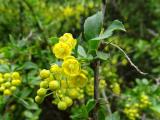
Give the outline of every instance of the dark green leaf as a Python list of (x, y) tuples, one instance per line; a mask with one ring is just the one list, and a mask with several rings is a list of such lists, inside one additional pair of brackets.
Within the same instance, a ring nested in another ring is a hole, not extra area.
[(114, 20), (110, 26), (109, 26), (105, 32), (98, 37), (93, 38), (93, 40), (99, 40), (109, 38), (113, 33), (113, 31), (118, 30), (126, 31), (123, 24), (121, 24), (123, 23), (117, 20), (115, 20), (115, 22)]
[(84, 27), (84, 35), (86, 40), (89, 40), (93, 38), (98, 37), (98, 36), (100, 33), (102, 25), (102, 12), (97, 12), (96, 14), (90, 17), (89, 17), (85, 20)]
[(106, 115), (106, 111), (102, 110), (104, 109), (99, 109), (98, 112), (98, 120), (105, 120)]
[(21, 93), (21, 94), (20, 98), (24, 98), (23, 99), (27, 97), (32, 91), (32, 90), (28, 88), (24, 88)]
[(89, 52), (92, 51), (96, 51), (98, 49), (99, 43), (101, 41), (97, 40), (90, 40), (89, 43)]
[(71, 115), (72, 120), (73, 119), (74, 120), (86, 120), (88, 117), (88, 110), (87, 112), (86, 107), (87, 106), (83, 105), (81, 107), (77, 109), (76, 107), (76, 113), (75, 111), (73, 115)]
[(94, 107), (95, 107), (96, 103), (94, 99), (90, 99), (90, 101), (89, 99), (86, 105), (86, 108), (89, 113)]

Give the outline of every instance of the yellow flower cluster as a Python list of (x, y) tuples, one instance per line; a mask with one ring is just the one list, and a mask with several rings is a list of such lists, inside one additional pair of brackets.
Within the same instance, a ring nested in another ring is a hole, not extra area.
[(142, 109), (147, 107), (152, 104), (151, 103), (151, 101), (150, 103), (149, 98), (147, 95), (143, 94), (140, 96), (140, 108)]
[(139, 102), (130, 104), (127, 104), (124, 110), (124, 112), (126, 115), (130, 120), (137, 120), (135, 119), (140, 117), (140, 113), (143, 109), (148, 107), (151, 103), (150, 104), (149, 97), (147, 95), (143, 94), (140, 96), (140, 98)]
[(129, 119), (132, 120), (136, 120), (136, 118), (138, 118), (140, 116), (138, 106), (138, 104), (134, 104), (136, 105), (127, 105), (125, 109), (124, 108), (124, 112)]
[(64, 35), (59, 38), (59, 42), (52, 47), (52, 50), (56, 57), (60, 59), (63, 59), (71, 55), (72, 49), (76, 48), (75, 47), (77, 42), (76, 39), (73, 38), (72, 34), (68, 33), (65, 33)]
[[(81, 68), (81, 64), (79, 62), (75, 57), (71, 55), (72, 50), (75, 48), (77, 42), (70, 33), (65, 33), (64, 35), (59, 38), (59, 42), (52, 47), (53, 52), (58, 59), (60, 59), (60, 65), (56, 64), (51, 65), (49, 70), (45, 69), (41, 70), (40, 72), (40, 76), (42, 80), (40, 83), (40, 87), (37, 91), (37, 97), (36, 95), (35, 100), (38, 104), (39, 103), (43, 102), (44, 98), (49, 95), (52, 94), (53, 98), (52, 103), (57, 105), (58, 109), (63, 110), (65, 110), (73, 104), (73, 100), (76, 99), (80, 100), (83, 99), (85, 94), (90, 95), (88, 96), (93, 96), (94, 92), (94, 82), (93, 78), (89, 80), (88, 71), (85, 70)], [(106, 87), (106, 83), (105, 80), (100, 80), (100, 85), (99, 83), (100, 90), (104, 89)], [(51, 91), (51, 93), (46, 94), (48, 93), (47, 92)]]
[(121, 91), (120, 85), (117, 83), (113, 83), (115, 84), (111, 85), (112, 90), (115, 95), (120, 95)]
[[(40, 87), (38, 91), (37, 92), (37, 97), (36, 95), (35, 100), (37, 103), (41, 103), (46, 95), (47, 95), (47, 91), (52, 91), (53, 95), (53, 99), (52, 103), (57, 105), (59, 110), (64, 110), (71, 106), (73, 102), (74, 99), (82, 99), (84, 96), (83, 89), (88, 80), (87, 76), (88, 75), (84, 73), (83, 70), (79, 71), (79, 73), (75, 74), (72, 73), (72, 69), (71, 72), (69, 68), (69, 70), (62, 65), (62, 67), (61, 67), (56, 64), (55, 64), (50, 67), (50, 70), (48, 70), (44, 69), (40, 71), (40, 76), (42, 80), (40, 83)], [(69, 72), (70, 73), (72, 74), (70, 76)], [(71, 58), (74, 60), (76, 59)], [(67, 71), (67, 75), (66, 72), (66, 71)]]
[(59, 42), (52, 47), (53, 52), (58, 59), (61, 59), (61, 65), (55, 64), (51, 65), (50, 69), (48, 70), (44, 69), (40, 71), (40, 76), (42, 80), (40, 83), (40, 87), (38, 91), (37, 92), (37, 97), (36, 95), (35, 100), (37, 103), (41, 103), (46, 96), (47, 95), (47, 91), (52, 91), (53, 95), (53, 99), (52, 103), (55, 104), (57, 104), (58, 109), (63, 110), (67, 109), (68, 107), (72, 105), (74, 99), (83, 99), (84, 95), (84, 90), (83, 90), (88, 80), (87, 74), (89, 73), (81, 68), (81, 66), (78, 60), (73, 56), (71, 56), (72, 49), (74, 49), (76, 45), (77, 41), (73, 38), (72, 34), (68, 33), (65, 33), (64, 35), (59, 38)]
[(21, 84), (21, 78), (19, 73), (17, 72), (13, 72), (11, 73), (3, 73), (5, 74), (1, 73), (0, 74), (0, 94), (2, 92), (5, 96), (9, 96), (13, 94), (13, 92), (17, 89), (15, 88)]
[[(83, 5), (79, 4), (80, 5), (77, 5), (74, 7), (69, 6), (65, 7), (64, 7), (63, 11), (62, 11), (64, 16), (67, 17), (73, 16), (80, 18), (80, 15), (85, 13), (86, 12)], [(77, 16), (77, 15), (78, 15), (79, 16)]]

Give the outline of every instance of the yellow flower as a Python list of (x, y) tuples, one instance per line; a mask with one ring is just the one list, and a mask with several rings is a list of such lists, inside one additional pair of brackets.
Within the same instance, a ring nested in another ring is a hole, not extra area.
[(68, 44), (71, 48), (75, 48), (75, 47), (77, 43), (76, 39), (74, 39), (71, 33), (66, 33), (58, 39), (60, 40), (58, 41)]
[(92, 96), (94, 95), (94, 88), (93, 84), (88, 84), (86, 87), (86, 91), (87, 95)]
[(80, 74), (78, 74), (78, 75), (71, 78), (71, 83), (76, 86), (79, 87), (84, 87), (86, 84), (88, 80), (86, 76), (82, 73)]
[(62, 65), (62, 69), (63, 68), (65, 74), (69, 76), (75, 76), (79, 74), (80, 70), (80, 66), (79, 62), (75, 59), (68, 59), (64, 60), (64, 61)]
[(68, 6), (69, 7), (64, 8), (63, 13), (64, 11), (64, 16), (68, 17), (66, 16), (72, 16), (74, 11), (73, 12), (73, 8), (72, 8)]
[(102, 79), (101, 79), (99, 83), (99, 86), (101, 90), (105, 88), (106, 86), (106, 81)]
[(13, 72), (11, 76), (13, 80), (14, 79), (19, 79), (20, 77), (19, 73), (17, 72)]
[(52, 49), (52, 50), (56, 57), (62, 59), (70, 55), (71, 53), (71, 49), (68, 45), (68, 44), (60, 42), (56, 44), (55, 44)]
[(79, 95), (79, 93), (77, 89), (75, 88), (71, 88), (73, 89), (69, 89), (68, 92), (69, 97), (71, 97), (73, 99), (77, 98)]
[(50, 71), (52, 73), (57, 74), (62, 72), (61, 66), (60, 68), (57, 64), (55, 64), (51, 66)]

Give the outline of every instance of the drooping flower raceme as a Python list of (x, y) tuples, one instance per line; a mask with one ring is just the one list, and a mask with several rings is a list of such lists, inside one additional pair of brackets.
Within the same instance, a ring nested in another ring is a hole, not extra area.
[(51, 65), (50, 70), (44, 69), (40, 71), (40, 76), (42, 80), (40, 83), (40, 87), (37, 91), (37, 95), (34, 100), (38, 103), (44, 102), (43, 101), (48, 91), (52, 91), (53, 98), (52, 103), (57, 105), (58, 109), (63, 110), (65, 110), (73, 104), (73, 100), (76, 99), (80, 100), (83, 99), (86, 93), (90, 96), (93, 96), (93, 82), (89, 81), (89, 76), (87, 71), (81, 68), (81, 64), (80, 63), (71, 53), (72, 51), (75, 47), (77, 42), (70, 33), (65, 33), (64, 35), (59, 38), (59, 42), (52, 47), (53, 52), (58, 59), (60, 64), (55, 64)]

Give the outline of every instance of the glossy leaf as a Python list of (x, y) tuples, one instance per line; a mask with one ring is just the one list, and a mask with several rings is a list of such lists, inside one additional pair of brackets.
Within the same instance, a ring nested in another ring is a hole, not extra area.
[(98, 37), (93, 38), (93, 40), (99, 40), (108, 38), (112, 35), (115, 30), (119, 30), (126, 31), (123, 24), (121, 24), (123, 23), (117, 20), (114, 20), (110, 26), (108, 27), (106, 31), (103, 31), (105, 32)]
[(83, 57), (87, 57), (87, 55), (84, 48), (80, 45), (78, 47), (78, 54)]
[(100, 33), (102, 25), (102, 12), (97, 12), (96, 14), (90, 17), (89, 17), (85, 20), (84, 27), (84, 35), (86, 40), (89, 40), (93, 38), (98, 37), (98, 36)]
[(86, 105), (86, 108), (89, 113), (94, 107), (95, 107), (96, 103), (94, 99), (90, 99), (90, 101), (89, 99)]

